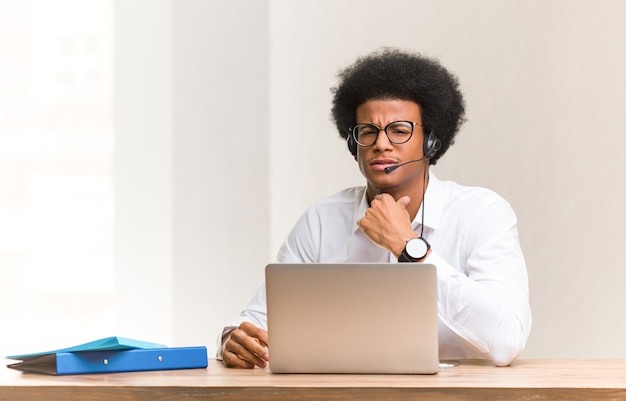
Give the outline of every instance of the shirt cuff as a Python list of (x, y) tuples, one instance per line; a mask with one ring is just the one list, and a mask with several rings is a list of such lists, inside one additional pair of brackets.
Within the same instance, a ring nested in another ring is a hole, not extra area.
[(222, 355), (224, 347), (230, 336), (234, 330), (238, 328), (238, 326), (225, 326), (218, 338), (217, 347), (217, 353), (216, 358), (221, 361), (223, 360)]

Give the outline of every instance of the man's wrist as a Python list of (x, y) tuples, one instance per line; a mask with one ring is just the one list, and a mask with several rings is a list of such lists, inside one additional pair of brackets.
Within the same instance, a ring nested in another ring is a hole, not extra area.
[(402, 253), (404, 252), (408, 239), (419, 237), (415, 232), (411, 230), (404, 234), (397, 237), (397, 240), (392, 251), (392, 252), (396, 258), (397, 259), (399, 259)]
[(228, 341), (233, 331), (239, 327), (237, 326), (225, 326), (222, 332), (221, 338), (221, 342), (219, 347), (219, 351), (217, 356), (221, 361), (223, 353), (223, 352)]
[(415, 237), (407, 239), (404, 248), (398, 258), (398, 262), (409, 262), (407, 263), (423, 262), (429, 254), (430, 250), (430, 244), (422, 237)]

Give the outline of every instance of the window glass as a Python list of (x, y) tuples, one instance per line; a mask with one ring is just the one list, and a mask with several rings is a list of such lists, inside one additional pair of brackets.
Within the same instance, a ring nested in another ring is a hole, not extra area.
[(37, 351), (40, 347), (72, 345), (76, 341), (88, 340), (113, 334), (113, 239), (114, 197), (112, 177), (113, 145), (112, 0), (0, 0), (0, 328), (0, 354)]

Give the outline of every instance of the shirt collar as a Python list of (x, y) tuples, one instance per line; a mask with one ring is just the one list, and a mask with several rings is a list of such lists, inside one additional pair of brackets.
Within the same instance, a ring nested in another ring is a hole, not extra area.
[[(424, 197), (425, 199), (414, 219), (411, 226), (415, 229), (421, 224), (422, 208), (425, 204), (424, 215), (424, 226), (436, 230), (439, 226), (443, 215), (444, 193), (441, 182), (432, 171), (429, 170), (429, 183)], [(353, 220), (353, 233), (360, 229), (357, 224), (358, 220), (365, 216), (365, 212), (369, 206), (367, 198), (367, 194), (366, 187), (363, 187), (361, 197), (356, 199), (358, 203), (355, 209)]]

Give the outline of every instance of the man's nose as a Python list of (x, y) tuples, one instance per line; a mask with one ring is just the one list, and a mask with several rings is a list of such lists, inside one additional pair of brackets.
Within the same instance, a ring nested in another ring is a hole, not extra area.
[(374, 144), (374, 147), (380, 149), (384, 149), (392, 147), (392, 144), (389, 139), (386, 133), (383, 129), (381, 129), (378, 134), (378, 135)]

